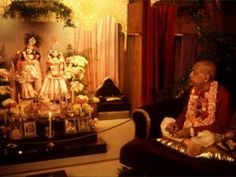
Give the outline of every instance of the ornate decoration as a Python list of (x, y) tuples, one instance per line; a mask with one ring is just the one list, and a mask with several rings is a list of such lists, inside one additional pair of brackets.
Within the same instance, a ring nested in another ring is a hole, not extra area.
[(60, 0), (38, 0), (34, 1), (30, 0), (18, 1), (20, 0), (13, 0), (5, 9), (3, 15), (4, 18), (9, 18), (7, 17), (14, 18), (22, 18), (26, 20), (43, 21), (50, 21), (54, 20), (59, 21), (64, 21), (65, 23), (64, 27), (75, 27), (75, 26), (72, 21), (72, 17), (73, 13), (72, 9), (71, 9), (63, 4)]
[[(72, 10), (73, 15), (73, 19), (78, 22), (81, 26), (82, 27), (87, 30), (91, 30), (94, 24), (99, 21), (102, 17), (108, 16), (112, 16), (115, 20), (116, 22), (121, 24), (123, 33), (127, 31), (127, 8), (129, 1), (130, 0), (118, 0), (120, 1), (114, 0), (60, 0), (61, 4), (67, 4), (67, 7)], [(3, 15), (6, 10), (6, 6), (7, 7), (11, 4), (11, 0), (1, 0), (0, 5), (0, 15)], [(48, 13), (47, 16), (42, 16), (37, 20), (46, 21), (51, 21), (56, 18), (54, 18), (53, 13)], [(37, 0), (33, 1), (30, 2), (37, 2), (42, 1), (49, 2), (49, 0)], [(50, 2), (58, 2), (58, 0), (50, 0)], [(69, 17), (68, 21), (69, 27), (71, 21)], [(36, 13), (36, 10), (34, 9), (33, 13)], [(60, 11), (59, 13), (65, 13)], [(30, 1), (31, 0), (26, 0), (26, 1)], [(18, 0), (13, 0), (16, 1)]]
[(122, 28), (122, 31), (126, 32), (127, 30), (127, 12), (128, 0), (118, 0), (120, 1), (114, 0), (61, 0), (73, 9), (74, 15), (74, 17), (83, 28), (87, 30), (91, 30), (95, 23), (96, 23), (101, 19), (106, 16), (112, 16), (116, 22), (121, 24)]

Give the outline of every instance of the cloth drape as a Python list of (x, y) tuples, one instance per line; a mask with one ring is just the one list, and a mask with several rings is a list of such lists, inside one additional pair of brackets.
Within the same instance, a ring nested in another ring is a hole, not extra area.
[(144, 11), (145, 15), (143, 25), (144, 33), (144, 37), (142, 71), (142, 99), (141, 105), (149, 104), (153, 102), (156, 94), (162, 89), (166, 88), (173, 82), (174, 78), (174, 36), (175, 32), (176, 16), (177, 6), (172, 5), (150, 6), (150, 1), (145, 1), (144, 6)]
[(108, 76), (119, 86), (118, 59), (118, 25), (112, 17), (105, 17), (95, 25), (91, 31), (85, 30), (78, 25), (75, 31), (75, 50), (80, 54), (84, 56), (88, 59), (88, 65), (86, 69), (86, 84), (88, 92), (94, 92), (107, 76)]
[(154, 55), (154, 91), (156, 95), (159, 91), (168, 87), (173, 83), (174, 79), (174, 63), (175, 65), (174, 56), (174, 36), (175, 32), (176, 16), (177, 6), (172, 5), (174, 6), (155, 6), (153, 10), (154, 22), (153, 26), (155, 30), (153, 35), (154, 37), (154, 47), (153, 51)]

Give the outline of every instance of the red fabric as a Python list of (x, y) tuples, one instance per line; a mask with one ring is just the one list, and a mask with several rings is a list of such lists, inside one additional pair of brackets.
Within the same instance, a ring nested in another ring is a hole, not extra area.
[[(219, 86), (218, 90), (217, 95), (216, 112), (215, 123), (212, 124), (207, 126), (195, 127), (194, 128), (195, 136), (199, 131), (208, 130), (217, 133), (224, 133), (229, 127), (231, 121), (232, 115), (232, 111), (231, 97), (229, 92), (224, 87), (220, 86)], [(177, 120), (177, 124), (181, 127), (183, 127), (184, 122), (187, 109), (187, 105), (186, 105), (183, 112), (180, 115), (176, 120)]]
[(203, 49), (202, 50), (202, 45), (196, 40), (198, 40), (198, 36), (195, 34), (183, 34), (182, 38), (181, 51), (181, 55), (179, 63), (180, 63), (179, 69), (180, 73), (178, 73), (178, 78), (179, 78), (183, 77), (184, 73), (184, 71), (190, 67), (195, 61), (195, 60), (200, 53), (201, 53)]
[(143, 33), (143, 50), (142, 73), (142, 87), (141, 104), (140, 106), (152, 103), (154, 100), (155, 95), (159, 90), (167, 87), (173, 82), (174, 78), (174, 42), (174, 38), (176, 17), (176, 13), (177, 7), (168, 5), (169, 6), (158, 6), (150, 7), (150, 0), (144, 2), (144, 10)]
[(154, 46), (153, 50), (154, 56), (154, 84), (155, 82), (154, 89), (155, 93), (158, 93), (158, 91), (167, 88), (174, 80), (174, 62), (175, 64), (174, 57), (174, 39), (176, 19), (176, 13), (177, 7), (168, 5), (169, 6), (155, 6), (153, 10), (154, 22), (153, 29), (154, 27), (154, 35), (153, 33), (154, 39)]
[(142, 64), (142, 89), (140, 101), (140, 105), (138, 106), (142, 106), (153, 102), (153, 51), (153, 24), (153, 14), (152, 9), (150, 4), (150, 0), (146, 1), (144, 1), (143, 8), (144, 15), (143, 20), (143, 48), (142, 59), (143, 57)]

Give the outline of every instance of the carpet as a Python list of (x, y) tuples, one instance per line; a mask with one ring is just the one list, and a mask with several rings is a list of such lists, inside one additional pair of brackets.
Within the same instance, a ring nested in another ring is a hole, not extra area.
[(148, 177), (147, 175), (142, 173), (138, 172), (139, 171), (135, 169), (122, 166), (122, 167), (118, 169), (118, 177)]

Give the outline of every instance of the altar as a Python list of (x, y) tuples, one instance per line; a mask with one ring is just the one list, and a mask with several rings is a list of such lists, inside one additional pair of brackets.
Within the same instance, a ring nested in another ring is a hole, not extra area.
[[(81, 112), (71, 111), (67, 111), (67, 113), (62, 113), (61, 105), (58, 103), (49, 103), (55, 110), (50, 109), (47, 113), (41, 112), (39, 114), (31, 115), (26, 115), (25, 111), (29, 105), (32, 105), (32, 100), (25, 100), (22, 101), (12, 109), (10, 116), (2, 113), (0, 120), (1, 133), (0, 142), (0, 151), (1, 157), (0, 164), (5, 165), (29, 162), (76, 156), (101, 153), (105, 153), (107, 150), (106, 144), (102, 138), (98, 137), (97, 131), (93, 122), (93, 114), (82, 114)], [(74, 104), (74, 107), (79, 106)]]
[(19, 163), (57, 158), (106, 152), (106, 144), (102, 139), (97, 136), (97, 132), (94, 123), (94, 119), (96, 112), (96, 106), (89, 93), (86, 89), (85, 73), (88, 60), (84, 56), (69, 54), (65, 58), (56, 40), (52, 39), (52, 45), (49, 50), (45, 63), (46, 69), (45, 77), (42, 74), (42, 69), (40, 66), (40, 61), (41, 55), (38, 49), (41, 39), (39, 35), (32, 33), (26, 33), (24, 39), (25, 47), (22, 51), (18, 51), (12, 60), (12, 68), (8, 69), (5, 68), (5, 59), (0, 65), (0, 154), (1, 156), (0, 165)]

